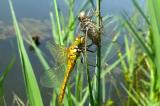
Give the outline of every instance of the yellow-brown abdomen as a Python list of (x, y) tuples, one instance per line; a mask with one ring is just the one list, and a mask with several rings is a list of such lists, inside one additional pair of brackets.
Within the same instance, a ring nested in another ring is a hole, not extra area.
[(75, 63), (76, 62), (68, 61), (67, 70), (65, 75), (64, 78), (63, 82), (61, 86), (59, 97), (59, 102), (61, 105), (64, 97), (65, 91), (67, 84), (70, 74), (72, 71), (74, 67)]

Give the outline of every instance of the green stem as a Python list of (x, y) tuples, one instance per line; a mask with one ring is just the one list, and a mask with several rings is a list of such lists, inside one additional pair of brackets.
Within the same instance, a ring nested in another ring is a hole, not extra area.
[(99, 39), (99, 44), (97, 46), (97, 50), (98, 48), (97, 53), (97, 70), (98, 68), (97, 72), (98, 70), (97, 75), (98, 86), (97, 101), (97, 106), (100, 106), (101, 104), (101, 77), (100, 79), (101, 75), (101, 36), (100, 38), (101, 35), (100, 31), (101, 31), (100, 27), (101, 29), (101, 22), (100, 7), (100, 0), (97, 0), (97, 17), (98, 15), (97, 22), (99, 32), (97, 36), (99, 36), (100, 41)]
[(99, 45), (97, 53), (97, 67), (98, 71), (97, 69), (98, 73), (97, 71), (97, 76), (98, 86), (97, 84), (98, 88), (97, 101), (97, 105), (100, 105), (101, 101), (101, 77), (100, 79), (101, 75), (101, 48)]
[[(90, 99), (91, 106), (94, 106), (94, 102), (92, 93), (92, 89), (91, 82), (89, 68), (88, 62), (88, 58), (87, 54), (88, 56), (86, 48), (87, 48), (87, 47), (85, 42), (85, 61), (87, 74), (87, 77), (89, 89)], [(86, 35), (85, 41), (86, 43), (87, 38), (87, 37)]]
[(55, 0), (53, 0), (55, 9), (56, 18), (58, 29), (59, 40), (61, 45), (63, 45), (62, 35), (61, 31), (61, 27), (59, 18), (59, 14), (57, 5), (57, 1)]

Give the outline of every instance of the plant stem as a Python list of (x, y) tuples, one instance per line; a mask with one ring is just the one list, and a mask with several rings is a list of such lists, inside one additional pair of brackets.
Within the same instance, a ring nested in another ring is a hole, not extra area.
[(54, 4), (55, 10), (56, 19), (58, 28), (58, 35), (60, 44), (63, 45), (62, 35), (61, 30), (60, 22), (59, 17), (59, 13), (57, 4), (57, 0), (53, 0)]
[(97, 101), (97, 106), (100, 106), (101, 100), (101, 78), (100, 80), (101, 74), (101, 36), (100, 38), (101, 34), (101, 28), (100, 30), (101, 26), (101, 22), (100, 9), (100, 0), (97, 0), (97, 17), (98, 15), (97, 20), (97, 24), (99, 32), (97, 36), (98, 36), (99, 40), (99, 44), (97, 46), (97, 50), (98, 48), (97, 53), (97, 70), (98, 68), (97, 72), (97, 76), (98, 86)]
[[(88, 58), (87, 54), (88, 56), (86, 48), (87, 48), (87, 46), (85, 42), (85, 44), (85, 62), (87, 74), (88, 85), (89, 89), (90, 99), (91, 106), (94, 106), (95, 103), (94, 102), (92, 93), (92, 89), (91, 82), (89, 68), (88, 62)], [(86, 43), (87, 41), (86, 42), (87, 38), (87, 37), (86, 35), (85, 41)]]

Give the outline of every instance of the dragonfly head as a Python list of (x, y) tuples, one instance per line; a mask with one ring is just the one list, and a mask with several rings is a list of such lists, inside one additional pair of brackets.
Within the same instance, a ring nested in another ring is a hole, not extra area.
[(81, 11), (78, 17), (78, 19), (81, 23), (86, 17), (86, 15), (85, 11)]
[(85, 42), (85, 37), (83, 36), (78, 35), (75, 40), (76, 44), (79, 45), (83, 45)]

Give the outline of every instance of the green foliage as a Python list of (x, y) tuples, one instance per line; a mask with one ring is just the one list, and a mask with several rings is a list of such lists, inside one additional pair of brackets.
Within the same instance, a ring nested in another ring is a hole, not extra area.
[(14, 56), (10, 63), (4, 71), (0, 77), (0, 96), (1, 98), (4, 94), (3, 93), (3, 85), (6, 77), (8, 73), (11, 69), (13, 66), (15, 62), (15, 58)]
[(13, 66), (15, 62), (15, 57), (13, 57), (11, 61), (7, 67), (3, 72), (1, 76), (0, 77), (0, 105), (5, 105), (4, 92), (4, 85), (5, 79), (8, 73), (11, 69)]
[(148, 9), (150, 16), (151, 23), (150, 27), (149, 25), (151, 34), (153, 41), (153, 48), (154, 54), (153, 61), (155, 64), (156, 70), (155, 68), (155, 73), (157, 73), (155, 81), (156, 81), (155, 90), (158, 90), (159, 92), (160, 88), (160, 72), (157, 70), (160, 70), (160, 54), (159, 56), (160, 50), (160, 46), (159, 48), (160, 42), (159, 43), (160, 37), (160, 15), (159, 11), (160, 7), (160, 1), (148, 1)]
[[(124, 18), (126, 28), (128, 32), (129, 37), (125, 39), (127, 58), (127, 62), (123, 61), (121, 61), (122, 67), (124, 71), (125, 78), (127, 87), (122, 86), (128, 94), (129, 95), (127, 103), (128, 106), (136, 105), (149, 106), (154, 106), (159, 105), (159, 97), (158, 99), (159, 93), (159, 78), (160, 80), (159, 71), (159, 54), (160, 50), (159, 43), (160, 37), (159, 33), (159, 29), (160, 21), (159, 20), (160, 16), (158, 11), (160, 4), (160, 2), (151, 0), (146, 1), (148, 5), (147, 12), (148, 10), (148, 12), (147, 16), (146, 14), (140, 6), (136, 0), (133, 0), (133, 3), (137, 11), (135, 12), (136, 14), (129, 19), (125, 16), (127, 14), (123, 15), (123, 20)], [(143, 22), (144, 20), (145, 24), (143, 24), (139, 25), (139, 21)], [(128, 43), (128, 39), (131, 39), (132, 43)], [(138, 17), (133, 17), (136, 15)]]
[(9, 4), (12, 17), (13, 21), (13, 24), (15, 29), (17, 40), (18, 48), (21, 61), (23, 75), (25, 83), (26, 91), (26, 93), (28, 97), (29, 101), (29, 105), (32, 106), (43, 106), (43, 104), (39, 88), (34, 74), (31, 63), (30, 62), (26, 51), (24, 45), (21, 32), (20, 31), (19, 26), (17, 22), (13, 7), (12, 2), (13, 1), (9, 0)]

